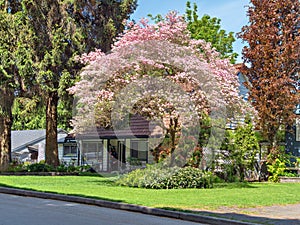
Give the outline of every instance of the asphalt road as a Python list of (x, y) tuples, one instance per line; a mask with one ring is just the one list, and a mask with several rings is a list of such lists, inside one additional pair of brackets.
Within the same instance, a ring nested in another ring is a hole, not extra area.
[(44, 199), (11, 195), (5, 194), (0, 194), (0, 225), (195, 225), (199, 223), (154, 216), (144, 214), (112, 209), (105, 208), (94, 206), (68, 202)]

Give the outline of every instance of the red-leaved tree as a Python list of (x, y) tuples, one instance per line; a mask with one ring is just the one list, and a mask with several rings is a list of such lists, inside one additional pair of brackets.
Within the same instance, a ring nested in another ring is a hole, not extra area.
[(248, 77), (251, 84), (248, 88), (250, 89), (250, 99), (258, 114), (258, 118), (257, 124), (261, 131), (264, 137), (270, 144), (268, 151), (270, 161), (278, 157), (279, 151), (279, 147), (278, 132), (295, 121), (295, 115), (294, 111), (296, 106), (299, 102), (299, 91), (296, 84), (298, 80), (300, 44), (299, 26), (300, 22), (300, 2), (297, 0), (251, 0), (248, 10), (249, 24), (243, 27), (239, 37), (249, 44), (243, 50), (243, 57), (245, 65), (242, 72)]

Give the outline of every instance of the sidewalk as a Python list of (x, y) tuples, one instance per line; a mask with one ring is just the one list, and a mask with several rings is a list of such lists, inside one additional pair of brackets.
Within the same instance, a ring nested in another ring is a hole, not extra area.
[(280, 225), (300, 225), (300, 204), (281, 206), (274, 206), (255, 208), (240, 209), (238, 208), (227, 208), (225, 207), (217, 211), (201, 211), (203, 210), (196, 211), (182, 212), (160, 209), (141, 206), (117, 202), (112, 202), (104, 200), (63, 195), (33, 191), (18, 189), (4, 187), (0, 187), (0, 193), (18, 195), (42, 198), (73, 202), (84, 204), (96, 205), (97, 206), (136, 212), (179, 219), (203, 223), (219, 225), (252, 225), (257, 224)]
[(253, 208), (242, 208), (244, 209), (236, 208), (232, 208), (224, 207), (218, 210), (214, 211), (197, 211), (203, 215), (207, 215), (216, 217), (220, 217), (234, 220), (251, 222), (254, 223), (259, 224), (282, 225), (300, 225), (300, 204), (293, 204), (291, 205), (267, 206), (263, 207)]

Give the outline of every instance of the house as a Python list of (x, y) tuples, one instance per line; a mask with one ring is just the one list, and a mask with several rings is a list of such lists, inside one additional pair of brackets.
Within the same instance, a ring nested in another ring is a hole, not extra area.
[(129, 119), (129, 125), (116, 130), (112, 129), (96, 128), (87, 130), (83, 133), (76, 135), (76, 140), (78, 145), (78, 149), (80, 149), (80, 164), (85, 165), (91, 165), (97, 172), (106, 172), (117, 171), (128, 168), (128, 166), (135, 164), (145, 165), (147, 163), (153, 163), (153, 157), (151, 153), (151, 148), (153, 141), (162, 136), (162, 130), (159, 126), (152, 123), (141, 116), (137, 115), (132, 115)]
[[(242, 98), (244, 101), (248, 101), (249, 90), (248, 89), (245, 84), (247, 83), (250, 84), (248, 79), (240, 70), (243, 65), (242, 63), (238, 63), (240, 64), (235, 64), (234, 66), (237, 71), (237, 76), (239, 85), (238, 90), (239, 88), (239, 94)], [(232, 119), (229, 119), (228, 123), (226, 125), (226, 129), (235, 130), (238, 124), (242, 124), (244, 121), (244, 116), (239, 116)]]
[(296, 120), (296, 122), (294, 126), (293, 125), (291, 131), (287, 132), (286, 133), (286, 153), (287, 153), (292, 156), (291, 159), (292, 162), (294, 162), (297, 160), (293, 157), (300, 157), (300, 121), (298, 120)]
[[(295, 162), (296, 161), (295, 157), (300, 157), (300, 118), (298, 117), (295, 122), (295, 123), (287, 133), (286, 131), (286, 153), (290, 154), (292, 157), (290, 158), (291, 162)], [(299, 70), (299, 68), (297, 73), (296, 71), (296, 76), (294, 77), (298, 77), (298, 84), (296, 88), (297, 88), (299, 91), (300, 87)], [(298, 22), (297, 26), (296, 24), (295, 33), (297, 35), (299, 35), (300, 26), (300, 22)], [(300, 114), (300, 102), (296, 107), (295, 114), (299, 116)], [(300, 59), (298, 59), (298, 64), (300, 64)]]
[[(45, 159), (45, 151), (46, 133), (46, 129), (42, 130), (13, 130), (11, 133), (11, 144), (12, 144), (11, 148), (12, 160), (23, 162), (29, 161), (30, 162), (38, 162)], [(64, 159), (63, 150), (63, 146), (65, 141), (65, 137), (67, 137), (67, 132), (61, 129), (58, 129), (58, 143), (59, 159), (62, 160)]]
[[(288, 132), (286, 132), (286, 151), (287, 153), (292, 155), (293, 156), (300, 157), (300, 104), (298, 104), (296, 108), (295, 113), (297, 116), (296, 120), (293, 126), (292, 127), (288, 127), (290, 128)], [(298, 81), (297, 89), (300, 90), (300, 78)], [(294, 162), (295, 162), (295, 158), (291, 157), (291, 161)], [(299, 74), (298, 77), (299, 79)]]
[[(291, 128), (287, 130), (284, 143), (280, 142), (280, 145), (285, 147), (285, 152), (290, 155), (291, 155), (291, 159), (290, 157), (291, 162), (295, 162), (295, 157), (300, 157), (300, 119), (297, 119), (295, 123)], [(248, 101), (248, 94), (249, 90), (247, 88), (244, 84), (248, 82), (249, 82), (247, 77), (240, 72), (239, 70), (242, 65), (243, 64), (236, 64), (235, 66), (238, 71), (238, 73), (237, 73), (240, 86), (239, 87), (239, 91), (244, 100)], [(260, 142), (261, 147), (261, 151), (267, 151), (265, 150), (267, 146), (268, 145), (270, 145), (266, 142), (262, 142), (261, 144)], [(228, 124), (228, 125), (230, 129), (234, 129), (236, 127), (236, 123), (235, 121)], [(300, 116), (300, 103), (296, 108), (295, 113)]]

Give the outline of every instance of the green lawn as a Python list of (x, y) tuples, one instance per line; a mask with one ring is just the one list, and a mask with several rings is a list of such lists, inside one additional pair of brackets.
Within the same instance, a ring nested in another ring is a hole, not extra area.
[(216, 184), (213, 189), (185, 189), (157, 190), (134, 188), (122, 187), (114, 185), (112, 178), (72, 176), (0, 176), (0, 185), (13, 187), (30, 189), (48, 192), (52, 192), (64, 194), (85, 196), (147, 206), (160, 208), (185, 209), (216, 209), (223, 206), (232, 207), (256, 207), (270, 205), (279, 205), (296, 203), (300, 203), (300, 183), (260, 183), (238, 184)]

